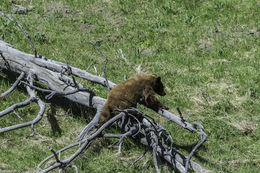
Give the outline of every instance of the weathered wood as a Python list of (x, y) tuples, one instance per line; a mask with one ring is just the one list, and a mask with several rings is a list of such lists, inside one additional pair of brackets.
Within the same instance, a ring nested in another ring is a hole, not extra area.
[[(50, 60), (47, 60), (43, 58), (35, 58), (34, 55), (28, 54), (20, 51), (14, 48), (10, 45), (0, 40), (0, 52), (5, 59), (0, 57), (0, 67), (4, 69), (10, 70), (14, 72), (20, 73), (25, 72), (23, 73), (28, 74), (31, 69), (37, 77), (37, 79), (48, 87), (52, 90), (60, 91), (64, 91), (65, 87), (67, 89), (65, 91), (72, 91), (76, 88), (71, 87), (67, 87), (67, 86), (63, 81), (59, 80), (60, 74), (63, 68), (68, 66), (62, 63)], [(106, 99), (96, 96), (94, 96), (92, 100), (92, 105), (90, 105), (90, 94), (86, 92), (79, 92), (74, 94), (65, 96), (67, 98), (72, 101), (91, 107), (97, 108), (104, 105)], [(91, 81), (99, 84), (104, 85), (106, 79), (91, 74), (85, 71), (72, 67), (72, 71), (75, 76), (78, 76)], [(110, 86), (115, 86), (115, 84), (109, 81)], [(10, 64), (6, 67), (6, 61)], [(63, 76), (69, 80), (73, 80), (69, 78), (64, 76)], [(10, 67), (10, 69), (7, 68)]]

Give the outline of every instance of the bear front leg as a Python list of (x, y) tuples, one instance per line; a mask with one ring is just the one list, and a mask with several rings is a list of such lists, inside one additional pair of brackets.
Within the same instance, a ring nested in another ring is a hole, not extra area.
[(145, 88), (143, 92), (143, 95), (145, 100), (144, 101), (144, 105), (149, 108), (153, 109), (154, 111), (158, 112), (159, 109), (164, 109), (168, 110), (169, 108), (163, 104), (155, 97), (155, 93), (151, 87), (147, 87), (149, 88)]
[(157, 112), (158, 112), (159, 109), (163, 109), (168, 110), (169, 108), (160, 102), (154, 95), (150, 95), (146, 100), (146, 105), (147, 107), (152, 109)]

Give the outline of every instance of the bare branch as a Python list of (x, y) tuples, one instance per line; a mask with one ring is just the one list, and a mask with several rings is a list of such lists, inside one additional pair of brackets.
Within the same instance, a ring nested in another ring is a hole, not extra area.
[(0, 95), (0, 98), (4, 97), (13, 91), (16, 87), (21, 81), (22, 77), (23, 78), (25, 74), (23, 71), (14, 83), (11, 88), (10, 88), (5, 92)]
[(99, 126), (98, 125), (99, 118), (103, 108), (103, 105), (102, 107), (98, 107), (97, 110), (97, 111), (94, 117), (91, 121), (91, 122), (87, 124), (87, 126), (83, 129), (78, 137), (78, 141), (84, 140), (83, 139), (88, 132), (95, 127)]
[[(35, 91), (31, 89), (31, 88), (27, 86), (26, 88), (28, 93), (30, 96), (29, 100), (34, 101), (36, 101), (40, 108), (40, 109), (36, 118), (33, 120), (29, 122), (24, 123), (11, 126), (3, 128), (0, 129), (0, 133), (2, 133), (13, 130), (29, 126), (32, 126), (41, 120), (44, 112), (45, 110), (45, 106), (44, 102), (42, 102), (37, 96), (36, 98)], [(33, 72), (30, 71), (28, 76), (27, 79), (32, 85), (33, 82)]]
[(200, 140), (192, 150), (187, 159), (185, 165), (185, 171), (188, 172), (189, 164), (189, 163), (191, 159), (191, 158), (197, 149), (206, 141), (207, 137), (207, 135), (205, 134), (203, 126), (199, 123), (198, 122), (194, 122), (193, 125), (193, 126), (197, 126), (199, 127), (199, 131), (198, 133), (201, 137), (201, 142)]
[(105, 59), (105, 62), (103, 72), (104, 77), (106, 81), (106, 83), (105, 83), (109, 91), (110, 89), (111, 91), (111, 86), (110, 88), (109, 83), (106, 76), (106, 68), (108, 61), (108, 57), (101, 51), (99, 47), (97, 47), (97, 45), (90, 42), (87, 42), (96, 48), (99, 52)]
[(161, 173), (160, 172), (157, 161), (157, 151), (158, 143), (158, 139), (154, 132), (152, 131), (150, 131), (151, 145), (152, 149), (153, 149), (152, 151), (153, 155), (153, 159), (155, 167), (157, 173)]
[(137, 128), (137, 126), (133, 127), (131, 127), (130, 130), (123, 134), (122, 135), (120, 138), (120, 140), (118, 142), (118, 153), (121, 154), (122, 152), (122, 148), (123, 140), (127, 137), (132, 136), (138, 131), (140, 130)]
[(147, 148), (144, 153), (135, 160), (131, 165), (133, 165), (138, 161), (144, 157), (145, 155), (149, 150)]
[(31, 47), (34, 51), (35, 58), (37, 58), (37, 51), (32, 42), (30, 37), (23, 28), (22, 26), (9, 16), (4, 13), (1, 11), (0, 10), (0, 14), (4, 17), (5, 17), (11, 21), (18, 27), (28, 40), (31, 46)]
[(0, 117), (1, 117), (12, 112), (16, 109), (22, 107), (24, 107), (30, 104), (31, 102), (36, 100), (36, 99), (35, 97), (31, 97), (29, 98), (23, 102), (17, 103), (4, 110), (0, 112)]
[[(78, 150), (72, 155), (67, 159), (63, 161), (58, 162), (48, 168), (45, 169), (40, 172), (43, 173), (48, 172), (58, 167), (62, 167), (61, 166), (65, 167), (71, 163), (82, 151), (88, 148), (92, 141), (93, 140), (97, 138), (97, 137), (101, 135), (101, 133), (106, 127), (110, 125), (114, 122), (121, 118), (126, 114), (123, 113), (121, 113), (111, 119), (100, 127), (99, 129), (88, 138), (74, 144), (73, 145), (76, 146), (75, 144), (82, 144)], [(38, 164), (38, 168), (42, 167), (40, 166), (45, 162), (41, 162), (39, 166)], [(44, 161), (46, 162), (47, 160), (45, 159)], [(50, 158), (51, 158), (51, 156), (47, 157)], [(53, 154), (52, 157), (54, 156)], [(59, 150), (58, 152), (60, 152)]]
[(189, 130), (191, 132), (195, 133), (196, 131), (196, 130), (193, 126), (193, 125), (184, 120), (183, 122), (183, 119), (170, 112), (169, 111), (160, 109), (157, 113), (171, 121), (172, 121), (179, 125), (183, 128)]

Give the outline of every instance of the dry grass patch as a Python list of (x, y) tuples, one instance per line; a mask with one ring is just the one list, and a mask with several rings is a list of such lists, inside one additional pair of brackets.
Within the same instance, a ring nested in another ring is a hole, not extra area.
[(259, 125), (255, 122), (246, 120), (241, 120), (243, 121), (235, 121), (230, 123), (230, 125), (234, 126), (237, 129), (242, 133), (244, 134), (248, 134), (251, 133), (257, 129)]

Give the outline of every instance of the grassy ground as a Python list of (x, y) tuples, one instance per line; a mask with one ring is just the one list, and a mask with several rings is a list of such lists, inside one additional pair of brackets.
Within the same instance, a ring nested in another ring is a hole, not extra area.
[[(167, 96), (160, 98), (172, 111), (176, 113), (175, 107), (179, 106), (185, 115), (191, 112), (191, 121), (198, 121), (203, 124), (209, 139), (193, 158), (203, 166), (216, 172), (226, 172), (255, 173), (259, 171), (260, 163), (260, 72), (260, 36), (260, 2), (256, 0), (174, 0), (146, 1), (108, 0), (47, 1), (1, 0), (0, 5), (0, 10), (8, 14), (23, 26), (32, 38), (39, 54), (51, 59), (66, 62), (82, 69), (87, 69), (90, 63), (95, 63), (95, 67), (87, 70), (94, 74), (102, 75), (104, 59), (87, 41), (98, 42), (102, 50), (109, 58), (107, 69), (108, 79), (117, 83), (123, 80), (124, 75), (130, 76), (135, 75), (137, 69), (147, 73), (154, 73), (162, 77), (166, 87)], [(63, 131), (61, 136), (53, 135), (46, 117), (34, 127), (42, 136), (29, 137), (31, 132), (29, 127), (0, 135), (0, 172), (35, 172), (35, 166), (49, 154), (48, 145), (52, 146), (56, 150), (69, 144), (76, 140), (78, 134), (87, 122), (81, 117), (70, 116), (65, 119), (62, 115), (57, 117)], [(115, 156), (117, 151), (109, 147), (115, 142), (110, 140), (97, 140), (92, 147), (78, 158), (74, 162), (82, 172), (154, 172), (151, 154), (149, 154), (134, 166), (130, 168), (129, 164), (145, 151), (143, 147), (138, 145), (129, 139), (124, 144), (124, 156), (120, 157)], [(0, 22), (0, 38), (25, 52), (33, 53), (24, 37), (13, 24), (1, 17)], [(191, 150), (189, 146), (199, 139), (166, 120), (157, 116), (157, 120), (171, 131), (177, 148), (184, 153)], [(24, 119), (20, 121), (13, 113), (0, 119), (0, 128), (34, 118), (38, 109), (37, 104), (17, 111)], [(0, 110), (26, 98), (26, 93), (17, 90), (4, 100), (0, 100)], [(0, 73), (0, 92), (9, 88), (12, 83), (7, 75)], [(106, 97), (106, 88), (94, 87), (96, 93), (102, 97)], [(18, 14), (15, 4), (28, 8), (24, 14)], [(162, 172), (167, 172), (166, 166), (161, 166)], [(60, 114), (64, 113), (64, 109), (57, 109)], [(154, 114), (149, 110), (142, 108), (147, 113)], [(121, 49), (127, 61), (122, 58)]]

